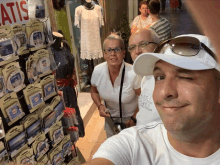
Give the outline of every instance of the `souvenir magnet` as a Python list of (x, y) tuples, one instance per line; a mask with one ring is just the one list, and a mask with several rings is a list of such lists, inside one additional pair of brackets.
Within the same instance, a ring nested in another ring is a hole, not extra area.
[(43, 101), (41, 92), (36, 92), (38, 93), (35, 93), (29, 96), (30, 104), (31, 102), (31, 107), (33, 108), (42, 103)]
[(43, 74), (49, 71), (50, 71), (50, 59), (47, 57), (43, 57), (40, 59), (39, 60), (37, 64), (37, 68), (38, 74)]
[(21, 111), (20, 106), (18, 102), (15, 102), (14, 104), (7, 108), (6, 109), (7, 114), (10, 120), (11, 121), (12, 121), (17, 118), (20, 118), (24, 116), (24, 112), (22, 112), (22, 109)]
[(32, 32), (30, 39), (30, 44), (36, 47), (37, 48), (42, 47), (44, 44), (45, 39), (44, 35), (42, 31), (37, 30), (37, 31)]
[(23, 88), (24, 82), (24, 73), (20, 70), (15, 70), (17, 71), (13, 71), (9, 76), (7, 82), (7, 89), (11, 91), (17, 92)]

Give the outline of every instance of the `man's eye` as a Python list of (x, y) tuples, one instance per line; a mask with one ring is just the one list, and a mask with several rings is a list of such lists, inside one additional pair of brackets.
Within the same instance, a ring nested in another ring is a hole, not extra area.
[(156, 76), (155, 79), (155, 81), (159, 81), (164, 79), (164, 76)]
[(148, 43), (142, 43), (138, 46), (143, 47), (144, 47), (148, 45)]
[(119, 48), (115, 48), (115, 52), (121, 52), (121, 49)]
[(134, 45), (133, 45), (129, 47), (129, 50), (134, 50), (136, 46)]
[(111, 52), (113, 50), (111, 49), (107, 49), (106, 48), (107, 52)]
[(194, 79), (191, 77), (187, 77), (183, 76), (185, 77), (181, 76), (179, 78), (181, 79), (192, 80)]

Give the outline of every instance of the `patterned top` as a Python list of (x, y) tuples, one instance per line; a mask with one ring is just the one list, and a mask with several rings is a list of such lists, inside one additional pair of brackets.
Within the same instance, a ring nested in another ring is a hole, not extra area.
[(84, 59), (89, 59), (87, 60), (95, 59), (103, 57), (102, 49), (101, 44), (100, 31), (100, 27), (103, 26), (104, 26), (103, 16), (102, 15), (101, 8), (99, 5), (95, 5), (94, 9), (90, 10), (87, 10), (84, 6), (80, 5), (82, 6), (78, 6), (75, 11), (75, 20), (74, 25), (81, 29), (81, 58)]
[(161, 42), (165, 40), (170, 39), (171, 35), (171, 27), (170, 23), (166, 18), (162, 17), (159, 20), (153, 23), (152, 24), (149, 28), (150, 30), (154, 30), (157, 34), (158, 35), (160, 40), (161, 40)]
[(150, 15), (146, 18), (148, 19), (142, 20), (140, 15), (139, 14), (136, 18), (135, 16), (134, 22), (133, 20), (132, 27), (134, 25), (135, 26), (139, 29), (145, 29), (148, 25), (148, 24), (152, 23), (152, 19)]
[(58, 50), (54, 49), (51, 45), (51, 49), (54, 54), (54, 58), (55, 62), (58, 67), (58, 69), (56, 71), (56, 78), (63, 79), (63, 78), (67, 78), (67, 75), (71, 75), (73, 74), (74, 64), (74, 58), (70, 51), (67, 48), (63, 47), (62, 49)]

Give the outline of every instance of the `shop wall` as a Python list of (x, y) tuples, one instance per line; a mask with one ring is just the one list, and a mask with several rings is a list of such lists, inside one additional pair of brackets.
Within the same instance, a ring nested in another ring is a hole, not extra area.
[(122, 14), (125, 12), (127, 15), (128, 17), (128, 1), (126, 0), (100, 0), (100, 4), (102, 5), (103, 3), (104, 15), (105, 25), (103, 29), (103, 31), (102, 40), (108, 36), (111, 32), (113, 29), (117, 29), (119, 27), (120, 23), (120, 19), (122, 18)]

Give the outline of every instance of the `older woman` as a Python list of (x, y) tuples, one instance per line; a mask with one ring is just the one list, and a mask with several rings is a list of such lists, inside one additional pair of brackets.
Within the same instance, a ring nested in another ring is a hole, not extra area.
[(147, 2), (145, 1), (141, 1), (139, 5), (139, 10), (141, 14), (136, 17), (135, 18), (133, 22), (132, 23), (131, 33), (135, 33), (138, 30), (142, 29), (146, 29), (147, 25), (152, 21), (150, 16), (147, 15), (149, 15), (148, 13), (148, 9)]
[[(123, 89), (122, 87), (122, 96), (121, 100), (122, 104), (122, 113), (123, 121), (126, 125), (128, 127), (135, 125), (136, 119), (136, 114), (138, 111), (138, 97), (136, 96), (140, 94), (140, 86), (141, 78), (136, 76), (137, 75), (133, 72), (132, 65), (124, 62), (125, 52), (124, 42), (123, 42), (122, 38), (114, 34), (112, 34), (106, 38), (103, 45), (105, 62), (100, 64), (96, 66), (93, 72), (91, 82), (91, 96), (93, 100), (97, 106), (101, 117), (105, 117), (105, 129), (108, 138), (114, 134), (112, 127), (112, 122), (110, 116), (113, 117), (114, 122), (118, 122), (118, 118), (114, 118), (120, 116), (119, 99), (119, 93), (122, 75), (123, 70), (125, 66)], [(104, 100), (105, 104), (102, 104), (100, 97)], [(106, 112), (107, 109), (109, 113)]]

